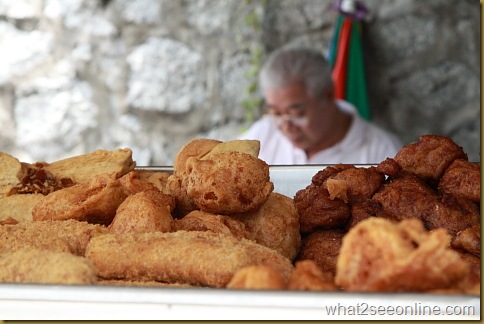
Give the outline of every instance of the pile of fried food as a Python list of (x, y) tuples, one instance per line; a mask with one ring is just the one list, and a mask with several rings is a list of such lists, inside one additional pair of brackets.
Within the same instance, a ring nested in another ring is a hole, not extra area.
[(260, 142), (245, 140), (224, 142), (208, 139), (193, 139), (179, 150), (171, 173), (136, 167), (131, 150), (98, 151), (53, 162), (25, 163), (5, 153), (0, 153), (0, 282), (177, 287), (211, 287), (215, 288), (379, 292), (412, 292), (480, 294), (480, 164), (469, 162), (463, 150), (448, 137), (424, 135), (416, 143), (406, 146), (395, 156), (373, 166), (337, 165), (324, 167), (314, 175), (310, 184), (291, 198), (275, 192), (269, 166), (258, 157)]

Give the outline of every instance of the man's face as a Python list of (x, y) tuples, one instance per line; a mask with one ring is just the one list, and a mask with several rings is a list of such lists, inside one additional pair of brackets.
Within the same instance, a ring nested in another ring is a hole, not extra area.
[(268, 89), (265, 94), (267, 112), (273, 116), (277, 122), (279, 128), (284, 135), (297, 147), (307, 151), (317, 146), (322, 138), (330, 128), (329, 122), (331, 119), (330, 112), (325, 106), (328, 100), (327, 96), (323, 96), (316, 98), (308, 95), (304, 86), (300, 83), (295, 83), (288, 86), (275, 89)]

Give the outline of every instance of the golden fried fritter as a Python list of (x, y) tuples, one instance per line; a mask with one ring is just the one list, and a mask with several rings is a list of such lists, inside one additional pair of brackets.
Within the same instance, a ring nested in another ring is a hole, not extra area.
[(303, 242), (297, 259), (298, 261), (309, 260), (313, 261), (322, 271), (334, 274), (336, 273), (336, 266), (339, 253), (345, 232), (341, 230), (322, 230), (316, 231), (303, 238)]
[(166, 188), (167, 184), (168, 178), (171, 174), (170, 173), (161, 171), (145, 170), (139, 169), (141, 170), (135, 170), (137, 176), (140, 180), (148, 182), (152, 184), (159, 190), (164, 193), (168, 193)]
[(15, 225), (4, 225), (0, 226), (0, 253), (11, 252), (24, 248), (48, 250), (67, 252), (80, 256), (84, 255), (86, 247), (92, 237), (108, 233), (107, 228), (103, 226), (74, 220), (66, 220), (64, 221), (32, 221), (19, 223)]
[(245, 225), (240, 221), (229, 216), (223, 215), (217, 215), (201, 211), (194, 210), (182, 218), (173, 220), (172, 227), (173, 231), (185, 230), (186, 231), (208, 231), (216, 233), (220, 233), (233, 236), (238, 239), (245, 238), (249, 238), (249, 233), (246, 229)]
[(263, 161), (249, 154), (236, 152), (224, 152), (210, 155), (208, 159), (201, 159), (191, 158), (187, 159), (187, 173), (186, 171), (187, 191), (188, 195), (199, 209), (210, 213), (230, 215), (230, 214), (247, 212), (256, 210), (262, 206), (267, 200), (274, 187), (269, 177), (269, 166)]
[(98, 276), (104, 279), (122, 279), (142, 281), (157, 280), (155, 281), (185, 283), (203, 286), (224, 287), (240, 268), (251, 265), (269, 265), (279, 272), (284, 279), (288, 278), (293, 268), (289, 260), (277, 252), (247, 239), (237, 239), (232, 236), (204, 231), (178, 231), (170, 233), (163, 233), (157, 232), (115, 235), (111, 234), (102, 235), (92, 239), (87, 247), (86, 256), (91, 260), (98, 270)]
[(125, 191), (126, 195), (132, 195), (141, 192), (151, 190), (157, 190), (159, 191), (157, 187), (152, 183), (148, 181), (143, 180), (139, 177), (139, 173), (136, 171), (132, 171), (121, 177), (118, 180)]
[(96, 270), (92, 264), (87, 258), (64, 252), (30, 249), (25, 248), (17, 251), (0, 254), (0, 282), (52, 284), (92, 284), (97, 281)]
[(398, 292), (398, 291), (419, 292), (457, 287), (462, 279), (469, 275), (469, 267), (454, 250), (450, 249), (450, 237), (444, 228), (427, 232), (419, 219), (407, 219), (397, 223), (379, 217), (372, 217), (361, 222), (351, 229), (344, 237), (337, 263), (335, 283), (347, 291)]
[(394, 160), (406, 171), (415, 174), (420, 178), (426, 180), (438, 181), (446, 169), (454, 160), (459, 159), (467, 160), (467, 156), (462, 147), (458, 146), (451, 138), (445, 136), (429, 135), (424, 135), (420, 137), (418, 142), (405, 146), (395, 155)]
[(218, 144), (222, 143), (221, 141), (212, 139), (199, 138), (195, 138), (186, 143), (179, 151), (176, 156), (173, 166), (175, 175), (179, 175), (183, 174), (186, 170), (186, 162), (188, 158), (193, 157), (198, 159), (203, 157), (209, 152)]
[(246, 229), (250, 234), (248, 238), (264, 246), (274, 249), (291, 260), (294, 260), (299, 250), (301, 244), (301, 240), (299, 222), (299, 216), (295, 207), (293, 199), (278, 193), (272, 192), (265, 204), (256, 211), (242, 214), (233, 215), (231, 216), (244, 224)]
[(173, 218), (171, 214), (175, 206), (175, 199), (171, 196), (162, 193), (157, 189), (138, 192), (138, 193), (129, 196), (119, 205), (114, 218), (108, 228), (111, 233), (121, 234), (130, 232), (135, 233), (153, 232), (154, 231), (169, 232), (171, 229)]
[(334, 283), (334, 274), (327, 272), (323, 272), (314, 261), (310, 260), (303, 260), (295, 263), (295, 268), (291, 274), (288, 283), (288, 290), (315, 291), (335, 291), (339, 289)]
[(31, 221), (33, 220), (32, 211), (34, 205), (40, 201), (44, 196), (40, 194), (18, 194), (6, 197), (0, 198), (0, 220), (5, 218), (10, 217), (18, 221), (18, 222)]
[(267, 265), (253, 265), (244, 267), (238, 270), (226, 286), (226, 288), (233, 289), (262, 290), (282, 290), (286, 289), (286, 285), (285, 281), (279, 273), (271, 267)]
[(134, 169), (136, 164), (132, 159), (132, 151), (127, 148), (123, 149), (118, 149), (111, 151), (101, 150), (97, 150), (90, 153), (72, 157), (45, 164), (44, 169), (52, 174), (61, 181), (70, 180), (73, 184), (87, 183), (91, 182), (92, 177), (103, 174), (111, 175), (114, 178), (118, 178), (126, 174)]
[(35, 205), (32, 210), (33, 220), (62, 220), (73, 219), (98, 224), (109, 225), (115, 216), (117, 208), (124, 200), (128, 196), (119, 180), (107, 175), (100, 175), (93, 178), (89, 184), (83, 183), (56, 191), (46, 196)]
[(327, 190), (319, 186), (312, 184), (306, 188), (298, 191), (294, 198), (294, 202), (299, 215), (301, 233), (310, 233), (318, 229), (325, 229), (342, 227), (348, 222), (351, 216), (350, 206), (343, 201), (337, 198), (331, 199)]
[(480, 165), (476, 163), (472, 163), (466, 160), (458, 159), (453, 161), (445, 171), (439, 183), (438, 188), (441, 193), (449, 194), (458, 197), (468, 199), (476, 203), (480, 203)]

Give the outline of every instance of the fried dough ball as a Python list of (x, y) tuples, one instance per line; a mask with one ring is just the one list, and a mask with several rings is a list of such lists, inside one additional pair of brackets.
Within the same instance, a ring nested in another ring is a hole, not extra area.
[(209, 159), (201, 159), (191, 158), (187, 159), (187, 168), (186, 172), (187, 190), (188, 195), (199, 209), (208, 212), (216, 214), (224, 214), (228, 215), (236, 213), (241, 213), (253, 211), (259, 208), (266, 202), (274, 187), (269, 177), (269, 166), (263, 161), (249, 154), (236, 152), (224, 152), (210, 155)]
[(322, 230), (314, 232), (303, 238), (303, 242), (297, 259), (298, 261), (307, 260), (311, 260), (324, 272), (332, 273), (334, 275), (336, 272), (336, 266), (339, 253), (345, 232), (341, 230), (332, 229), (334, 230)]
[(337, 263), (335, 283), (347, 291), (391, 292), (408, 291), (418, 292), (456, 287), (470, 272), (469, 265), (461, 259), (458, 253), (449, 248), (450, 238), (445, 229), (439, 229), (427, 232), (419, 219), (407, 219), (397, 223), (381, 218), (373, 217), (361, 222), (349, 231), (344, 237)]
[(414, 174), (426, 181), (438, 181), (446, 169), (454, 160), (459, 159), (467, 160), (467, 156), (462, 147), (458, 146), (451, 138), (445, 136), (429, 135), (424, 135), (420, 137), (418, 142), (405, 146), (395, 155), (394, 160), (406, 171)]
[(117, 207), (126, 199), (127, 195), (120, 181), (108, 175), (101, 174), (93, 178), (89, 184), (83, 183), (79, 184), (53, 192), (40, 200), (32, 209), (32, 216), (34, 221), (53, 220), (61, 220), (74, 219), (80, 221), (85, 221), (95, 224), (109, 225), (115, 216)]
[(293, 199), (278, 193), (273, 192), (265, 203), (257, 211), (241, 214), (232, 215), (232, 217), (242, 222), (249, 233), (248, 238), (260, 244), (273, 249), (279, 252), (290, 260), (294, 260), (299, 250), (301, 244), (301, 240), (299, 222), (299, 216), (295, 207)]
[(244, 224), (240, 221), (229, 216), (223, 215), (217, 215), (201, 211), (195, 210), (180, 219), (174, 219), (172, 225), (172, 230), (175, 231), (183, 230), (190, 231), (207, 231), (231, 235), (237, 238), (249, 238), (249, 234)]
[(310, 260), (303, 260), (295, 263), (295, 267), (289, 278), (288, 283), (288, 290), (311, 291), (337, 291), (338, 287), (334, 283), (334, 274), (327, 272), (323, 272), (314, 261)]
[(452, 247), (456, 249), (460, 249), (467, 252), (472, 254), (480, 258), (480, 246), (481, 242), (480, 237), (481, 228), (479, 224), (474, 226), (470, 227), (463, 230), (459, 231), (451, 243)]
[(347, 223), (351, 216), (350, 206), (342, 200), (337, 198), (331, 200), (329, 193), (326, 189), (311, 184), (304, 189), (298, 191), (293, 199), (298, 212), (300, 221), (300, 229), (301, 233), (310, 233), (318, 229), (322, 229), (337, 228), (343, 226)]
[(182, 147), (176, 156), (173, 166), (173, 174), (167, 178), (166, 187), (167, 192), (175, 197), (176, 201), (176, 207), (174, 213), (174, 217), (182, 217), (192, 211), (198, 209), (191, 197), (187, 195), (187, 186), (185, 174), (186, 170), (186, 161), (190, 158), (200, 158), (204, 156), (218, 144), (223, 142), (217, 140), (200, 138), (196, 138), (191, 140)]
[(278, 272), (268, 265), (254, 265), (250, 266), (247, 266), (240, 269), (236, 272), (226, 286), (226, 288), (231, 289), (265, 290), (281, 290), (286, 289), (286, 285), (284, 279)]
[(381, 186), (384, 180), (384, 175), (377, 172), (375, 167), (363, 168), (364, 167), (358, 168), (355, 167), (346, 169), (332, 175), (325, 180), (323, 184), (323, 188), (327, 189), (331, 199), (338, 198), (347, 203), (353, 203), (371, 198), (371, 197)]
[(472, 163), (462, 159), (457, 159), (451, 163), (449, 167), (445, 171), (439, 183), (438, 188), (440, 192), (452, 195), (458, 197), (468, 199), (476, 203), (480, 203), (480, 165), (476, 163)]
[(158, 231), (163, 232), (167, 232), (171, 231), (171, 226), (173, 219), (171, 213), (175, 206), (175, 201), (174, 197), (162, 193), (156, 189), (139, 192), (129, 196), (122, 202), (118, 208), (115, 216), (108, 228), (111, 233), (121, 234), (124, 233), (141, 233)]

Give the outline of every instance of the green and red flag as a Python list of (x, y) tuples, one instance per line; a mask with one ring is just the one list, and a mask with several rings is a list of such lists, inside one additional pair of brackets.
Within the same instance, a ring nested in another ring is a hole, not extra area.
[(328, 53), (328, 60), (332, 67), (332, 75), (335, 86), (335, 95), (337, 99), (342, 99), (348, 101), (356, 107), (360, 115), (367, 120), (371, 120), (371, 112), (369, 107), (364, 64), (362, 42), (361, 38), (362, 28), (361, 22), (365, 19), (368, 13), (367, 9), (361, 2), (353, 0), (339, 0), (332, 6), (341, 13), (337, 18)]

